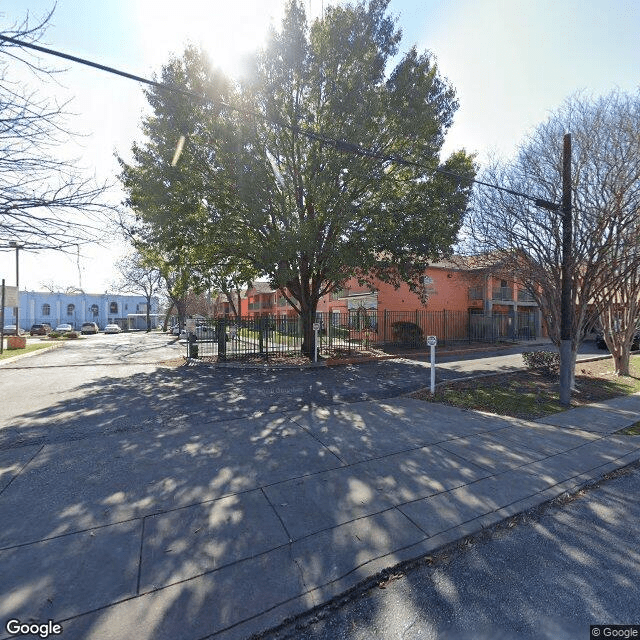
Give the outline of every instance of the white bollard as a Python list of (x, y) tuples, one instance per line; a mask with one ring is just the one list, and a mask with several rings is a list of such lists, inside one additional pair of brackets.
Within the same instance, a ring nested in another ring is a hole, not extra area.
[(437, 336), (427, 336), (427, 344), (430, 348), (431, 379), (431, 386), (430, 390), (432, 395), (436, 394), (435, 393), (435, 348), (437, 344)]

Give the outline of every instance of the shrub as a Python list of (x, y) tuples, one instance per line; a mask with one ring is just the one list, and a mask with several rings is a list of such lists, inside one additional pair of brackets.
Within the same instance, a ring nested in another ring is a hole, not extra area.
[(75, 339), (78, 338), (78, 333), (74, 331), (70, 331), (63, 334), (65, 338), (71, 339)]
[(54, 331), (51, 331), (48, 335), (49, 338), (57, 339), (57, 338), (61, 337), (62, 334), (58, 332)]
[(405, 321), (398, 321), (391, 324), (394, 340), (405, 344), (409, 343), (417, 346), (422, 340), (423, 331), (422, 331), (421, 327), (414, 323)]
[(546, 351), (534, 351), (532, 352), (523, 352), (522, 356), (526, 367), (530, 370), (540, 371), (543, 374), (551, 376), (559, 374), (560, 366), (560, 355), (558, 352)]

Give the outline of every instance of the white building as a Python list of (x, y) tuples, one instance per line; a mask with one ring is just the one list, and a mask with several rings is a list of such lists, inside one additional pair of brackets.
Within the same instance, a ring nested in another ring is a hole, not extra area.
[[(146, 330), (146, 311), (147, 301), (145, 296), (110, 294), (73, 294), (27, 291), (20, 291), (19, 296), (20, 309), (19, 314), (20, 328), (28, 331), (32, 324), (48, 322), (53, 328), (62, 323), (68, 323), (78, 330), (84, 322), (95, 322), (101, 330), (108, 324), (118, 324), (122, 329)], [(152, 329), (157, 327), (158, 309), (158, 299), (152, 296), (150, 313)], [(4, 324), (15, 324), (15, 309), (5, 308)]]

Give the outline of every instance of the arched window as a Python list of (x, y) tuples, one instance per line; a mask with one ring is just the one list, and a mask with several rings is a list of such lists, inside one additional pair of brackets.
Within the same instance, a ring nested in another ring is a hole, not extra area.
[(73, 316), (74, 314), (75, 309), (75, 305), (73, 304), (68, 304), (67, 307), (67, 315), (69, 316)]
[(110, 304), (109, 313), (112, 314), (117, 314), (118, 312), (118, 306), (117, 302), (111, 302)]
[(42, 305), (42, 315), (45, 316), (50, 316), (50, 313), (51, 309), (49, 304), (46, 303)]
[(98, 317), (99, 313), (99, 308), (97, 304), (94, 304), (90, 306), (90, 311), (93, 317)]

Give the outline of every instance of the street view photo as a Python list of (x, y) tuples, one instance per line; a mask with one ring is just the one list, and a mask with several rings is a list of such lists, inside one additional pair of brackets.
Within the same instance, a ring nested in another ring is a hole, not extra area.
[(633, 0), (456, 0), (113, 0), (106, 3), (42, 0), (2, 0), (0, 15), (0, 638), (83, 640), (570, 640), (640, 637), (640, 117), (640, 4)]

